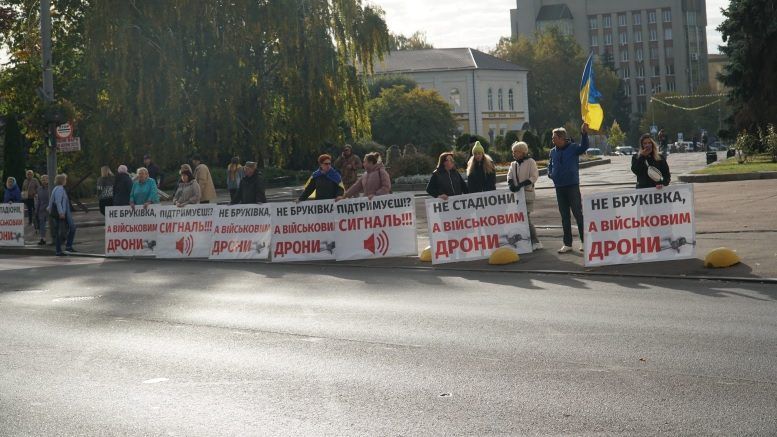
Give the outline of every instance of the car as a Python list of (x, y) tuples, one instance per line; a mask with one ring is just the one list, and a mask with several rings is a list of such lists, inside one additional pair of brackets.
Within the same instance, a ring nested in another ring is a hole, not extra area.
[(603, 156), (603, 155), (602, 151), (598, 148), (588, 148), (585, 153), (589, 156), (599, 156), (597, 157)]
[(617, 147), (615, 150), (615, 154), (618, 155), (622, 155), (627, 156), (634, 155), (636, 152), (633, 147), (627, 146), (623, 146), (621, 147)]

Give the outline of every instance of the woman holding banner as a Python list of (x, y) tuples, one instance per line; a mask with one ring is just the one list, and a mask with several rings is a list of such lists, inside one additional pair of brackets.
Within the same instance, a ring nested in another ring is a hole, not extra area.
[(528, 218), (527, 219), (530, 230), (530, 234), (533, 250), (538, 250), (543, 248), (542, 244), (538, 239), (535, 227), (531, 220), (531, 213), (533, 212), (535, 199), (535, 189), (534, 185), (539, 178), (539, 171), (535, 160), (528, 156), (529, 151), (527, 143), (523, 142), (515, 142), (512, 146), (512, 153), (515, 160), (511, 164), (510, 168), (507, 175), (507, 180), (510, 191), (515, 193), (524, 190)]
[(363, 166), (366, 171), (346, 192), (344, 198), (355, 197), (362, 193), (370, 199), (374, 196), (385, 195), (391, 193), (391, 179), (382, 162), (379, 152), (374, 152), (365, 155), (363, 162)]
[(467, 188), (470, 193), (492, 191), (496, 190), (496, 172), (493, 160), (489, 155), (485, 154), (485, 150), (478, 140), (472, 150), (472, 155), (468, 162), (467, 171)]
[(433, 173), (427, 185), (426, 190), (430, 196), (444, 200), (448, 200), (448, 197), (469, 193), (467, 185), (460, 173), (456, 170), (453, 152), (444, 152), (439, 156), (437, 169)]
[(307, 182), (303, 191), (298, 200), (301, 201), (312, 199), (318, 200), (333, 199), (343, 196), (344, 192), (344, 187), (341, 176), (332, 166), (332, 159), (330, 155), (326, 154), (321, 154), (318, 159), (319, 167), (311, 176)]
[(130, 196), (130, 206), (134, 207), (136, 205), (142, 204), (144, 208), (151, 204), (156, 204), (160, 203), (156, 182), (155, 180), (150, 179), (148, 170), (143, 167), (137, 169), (137, 179), (133, 184)]
[(666, 160), (662, 158), (659, 148), (649, 133), (645, 133), (640, 138), (640, 152), (632, 156), (632, 163), (631, 167), (632, 171), (637, 177), (636, 189), (649, 188), (661, 188), (669, 184), (671, 180), (670, 170)]
[(180, 175), (180, 181), (177, 189), (174, 195), (173, 202), (177, 207), (182, 207), (191, 204), (199, 204), (201, 192), (200, 187), (197, 181), (193, 179), (193, 176), (191, 172), (187, 170), (181, 170)]

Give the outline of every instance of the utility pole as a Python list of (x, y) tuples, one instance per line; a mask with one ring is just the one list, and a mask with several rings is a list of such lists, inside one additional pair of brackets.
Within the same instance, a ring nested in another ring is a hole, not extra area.
[[(41, 34), (42, 40), (43, 97), (44, 102), (48, 105), (54, 103), (54, 90), (52, 66), (52, 52), (51, 29), (50, 0), (41, 0), (40, 5)], [(45, 111), (48, 125), (47, 144), (47, 172), (49, 179), (49, 192), (52, 192), (57, 171), (56, 129), (58, 116), (49, 111)]]

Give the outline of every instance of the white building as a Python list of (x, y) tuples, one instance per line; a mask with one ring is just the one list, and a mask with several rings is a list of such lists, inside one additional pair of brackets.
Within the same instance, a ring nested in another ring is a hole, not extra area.
[(528, 70), (474, 49), (464, 48), (411, 50), (393, 52), (375, 66), (375, 75), (400, 75), (407, 76), (415, 80), (422, 89), (435, 89), (444, 98), (450, 102), (460, 133), (476, 134), (493, 139), (497, 136), (504, 136), (509, 130), (521, 130), (529, 120), (527, 88), (527, 78)]

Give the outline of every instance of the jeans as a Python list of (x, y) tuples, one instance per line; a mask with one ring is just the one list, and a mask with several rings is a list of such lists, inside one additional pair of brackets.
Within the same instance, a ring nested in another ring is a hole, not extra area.
[(46, 235), (47, 223), (49, 218), (48, 214), (45, 215), (38, 215), (37, 214), (36, 219), (40, 233), (40, 238), (45, 241)]
[(539, 242), (535, 227), (531, 219), (531, 215), (534, 209), (534, 200), (530, 200), (526, 199), (527, 215), (527, 219), (530, 230), (530, 234), (531, 244), (535, 244)]
[(61, 255), (62, 251), (61, 248), (60, 227), (67, 223), (68, 229), (66, 244), (66, 250), (72, 249), (76, 230), (76, 226), (72, 218), (72, 214), (68, 213), (65, 219), (61, 219), (57, 218), (52, 220), (52, 232), (55, 242), (56, 253)]
[(556, 194), (560, 215), (561, 213), (563, 232), (563, 241), (565, 246), (572, 246), (572, 235), (570, 210), (576, 221), (578, 228), (579, 235), (581, 243), (583, 242), (584, 229), (581, 194), (578, 184), (573, 186), (561, 187), (556, 187)]

